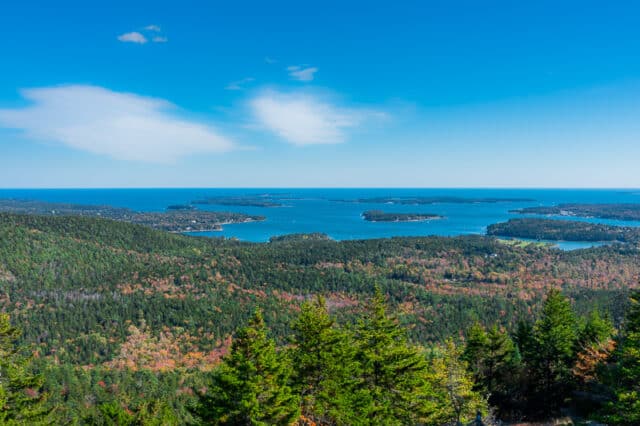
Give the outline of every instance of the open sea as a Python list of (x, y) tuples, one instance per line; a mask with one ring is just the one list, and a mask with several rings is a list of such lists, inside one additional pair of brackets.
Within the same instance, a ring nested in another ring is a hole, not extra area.
[[(296, 233), (322, 232), (337, 240), (378, 238), (400, 236), (484, 234), (488, 225), (517, 217), (537, 217), (512, 213), (510, 210), (531, 206), (565, 203), (640, 203), (640, 190), (542, 189), (270, 189), (266, 188), (246, 189), (186, 189), (0, 189), (0, 198), (18, 198), (44, 201), (117, 206), (139, 211), (165, 211), (167, 206), (174, 204), (187, 204), (193, 200), (211, 197), (247, 196), (260, 197), (281, 203), (283, 207), (259, 207), (204, 205), (196, 206), (201, 210), (230, 211), (267, 216), (265, 221), (224, 226), (222, 231), (197, 233), (193, 235), (235, 237), (244, 241), (265, 242), (272, 236)], [(338, 200), (380, 197), (435, 197), (450, 196), (464, 198), (528, 198), (536, 201), (461, 204), (445, 203), (418, 205), (407, 205), (376, 203), (352, 203)], [(446, 218), (424, 222), (367, 222), (360, 217), (364, 211), (377, 209), (392, 212), (435, 213)], [(575, 217), (570, 219), (618, 225), (640, 226), (640, 222), (635, 222)], [(559, 242), (559, 246), (564, 249), (589, 247), (598, 244), (583, 242)], [(568, 219), (559, 215), (558, 219)]]

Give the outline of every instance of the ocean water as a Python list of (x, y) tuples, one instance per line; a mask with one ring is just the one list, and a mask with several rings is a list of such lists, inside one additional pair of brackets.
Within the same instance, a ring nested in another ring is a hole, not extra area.
[[(260, 207), (201, 205), (197, 207), (202, 210), (231, 211), (266, 216), (267, 220), (260, 222), (226, 225), (222, 231), (198, 233), (196, 235), (234, 237), (244, 241), (265, 242), (272, 236), (296, 233), (322, 232), (337, 240), (407, 236), (484, 234), (488, 225), (517, 217), (535, 217), (535, 215), (520, 215), (508, 211), (524, 207), (572, 202), (587, 203), (640, 203), (640, 190), (510, 189), (270, 189), (266, 188), (248, 189), (0, 189), (0, 198), (15, 198), (57, 202), (108, 205), (128, 208), (139, 211), (164, 211), (170, 204), (184, 204), (196, 199), (221, 196), (239, 196), (262, 197), (282, 203), (283, 207)], [(349, 203), (336, 200), (378, 197), (434, 197), (451, 196), (465, 198), (528, 198), (536, 201), (461, 204), (445, 203), (422, 205), (406, 205), (375, 203)], [(432, 213), (441, 215), (446, 218), (424, 222), (367, 222), (361, 218), (362, 211), (376, 209), (392, 212)], [(616, 225), (640, 226), (640, 222), (633, 222), (585, 218), (572, 219)], [(592, 246), (594, 243), (560, 242), (559, 246), (567, 250)]]

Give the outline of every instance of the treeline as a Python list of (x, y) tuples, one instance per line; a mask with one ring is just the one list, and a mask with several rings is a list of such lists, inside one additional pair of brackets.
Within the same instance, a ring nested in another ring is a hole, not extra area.
[(612, 425), (637, 425), (640, 419), (640, 291), (631, 296), (631, 306), (619, 332), (595, 310), (586, 319), (575, 315), (567, 298), (555, 290), (548, 293), (542, 311), (533, 323), (522, 322), (515, 330), (477, 324), (471, 327), (462, 339), (450, 338), (438, 345), (424, 346), (412, 343), (394, 315), (390, 314), (384, 296), (378, 290), (355, 322), (340, 326), (322, 298), (303, 304), (284, 345), (276, 345), (259, 309), (235, 335), (229, 351), (213, 371), (157, 375), (147, 371), (103, 374), (95, 389), (83, 394), (73, 393), (86, 372), (67, 370), (30, 358), (16, 344), (19, 331), (10, 325), (8, 314), (0, 315), (0, 420), (5, 424), (79, 424), (148, 425), (207, 424), (230, 425), (248, 424), (281, 425), (444, 425), (466, 423), (481, 418), (484, 425), (500, 420), (545, 420), (562, 413), (603, 421)]

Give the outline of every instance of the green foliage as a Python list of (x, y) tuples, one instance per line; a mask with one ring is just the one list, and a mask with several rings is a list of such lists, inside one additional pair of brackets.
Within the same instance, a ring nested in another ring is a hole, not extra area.
[(9, 315), (0, 313), (0, 423), (9, 425), (30, 424), (36, 424), (44, 422), (47, 411), (44, 404), (46, 397), (41, 388), (43, 377), (31, 373), (31, 360), (23, 355), (21, 349), (15, 345), (20, 334), (19, 330), (13, 327), (10, 323)]
[(563, 404), (571, 391), (572, 381), (571, 368), (575, 360), (577, 337), (577, 321), (568, 299), (557, 290), (551, 290), (548, 294), (540, 315), (533, 328), (533, 345), (532, 352), (526, 354), (530, 369), (529, 373), (532, 378), (533, 386), (533, 406), (546, 413), (552, 413), (558, 410)]
[(387, 314), (384, 297), (378, 288), (363, 317), (358, 323), (355, 330), (356, 359), (360, 367), (359, 387), (363, 394), (363, 403), (358, 409), (362, 410), (360, 417), (369, 419), (370, 424), (414, 424), (423, 422), (436, 412), (435, 397), (426, 359), (419, 349), (408, 344), (405, 332), (394, 317)]
[(500, 407), (503, 413), (513, 410), (516, 403), (515, 398), (518, 394), (518, 380), (521, 373), (521, 362), (520, 355), (515, 344), (506, 331), (502, 330), (496, 325), (492, 326), (488, 331), (478, 323), (468, 330), (462, 359), (468, 363), (476, 381), (478, 390), (488, 394), (490, 404), (495, 407)]
[(357, 385), (361, 382), (358, 378), (359, 366), (355, 360), (354, 342), (350, 333), (338, 327), (334, 318), (329, 315), (325, 300), (319, 296), (314, 303), (303, 303), (299, 317), (292, 326), (292, 339), (291, 359), (294, 373), (291, 378), (293, 390), (300, 396), (302, 412), (307, 418), (322, 424), (353, 424), (355, 420), (352, 407), (361, 402), (358, 398)]
[(578, 339), (578, 344), (582, 349), (591, 345), (601, 343), (608, 339), (613, 335), (614, 329), (613, 325), (609, 319), (605, 317), (602, 317), (598, 309), (594, 309), (588, 315), (583, 327), (579, 332)]
[(621, 425), (635, 425), (640, 424), (640, 292), (635, 292), (630, 296), (631, 306), (626, 318), (614, 357), (618, 364), (614, 366), (614, 371), (612, 387), (615, 393), (615, 399), (608, 407), (606, 420), (612, 424)]
[(230, 354), (225, 358), (222, 365), (212, 374), (211, 383), (206, 393), (202, 395), (196, 412), (205, 423), (235, 425), (291, 425), (297, 418), (299, 414), (298, 400), (288, 385), (288, 372), (291, 368), (286, 359), (275, 351), (275, 342), (267, 337), (267, 332), (261, 312), (257, 310), (248, 326), (239, 331), (232, 345)]
[(433, 358), (431, 364), (431, 369), (433, 373), (434, 389), (439, 402), (429, 417), (428, 424), (457, 424), (466, 423), (475, 418), (477, 412), (487, 412), (487, 403), (480, 393), (474, 390), (476, 386), (468, 365), (463, 359), (463, 350), (452, 339), (448, 339), (441, 348), (442, 354)]

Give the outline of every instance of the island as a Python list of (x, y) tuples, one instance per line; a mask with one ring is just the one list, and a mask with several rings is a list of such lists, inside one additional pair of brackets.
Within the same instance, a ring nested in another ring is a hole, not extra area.
[(57, 203), (33, 200), (0, 199), (0, 212), (47, 216), (94, 216), (146, 226), (154, 229), (177, 233), (216, 231), (222, 230), (222, 225), (228, 224), (252, 222), (265, 220), (266, 217), (233, 212), (198, 211), (194, 209), (186, 209), (178, 205), (168, 207), (166, 212), (139, 212), (124, 208), (101, 205), (86, 205), (66, 203)]
[(411, 222), (426, 221), (436, 219), (441, 219), (444, 217), (439, 215), (430, 213), (392, 213), (379, 210), (371, 210), (361, 213), (364, 220), (372, 222)]
[(525, 214), (554, 215), (567, 216), (588, 217), (619, 220), (626, 221), (640, 221), (640, 204), (627, 203), (593, 204), (565, 203), (554, 206), (542, 206), (528, 207), (510, 211), (514, 213)]
[(205, 205), (241, 206), (256, 207), (281, 207), (282, 204), (263, 197), (251, 197), (239, 196), (227, 197), (221, 196), (223, 197), (211, 197), (194, 200), (190, 204)]
[(509, 202), (532, 202), (536, 200), (528, 198), (467, 198), (451, 196), (433, 196), (431, 197), (376, 197), (366, 198), (330, 200), (336, 202), (364, 203), (375, 204), (389, 204), (412, 205), (417, 205), (440, 204), (444, 203), (459, 204), (496, 203)]
[(314, 233), (298, 233), (273, 236), (268, 239), (270, 243), (286, 242), (309, 241), (333, 241), (327, 234), (323, 233), (316, 232)]
[(607, 242), (636, 243), (640, 242), (640, 228), (616, 226), (577, 221), (560, 220), (533, 218), (525, 218), (521, 219), (511, 219), (507, 222), (490, 225), (487, 229), (487, 234), (493, 236), (520, 238), (539, 240), (563, 241)]

